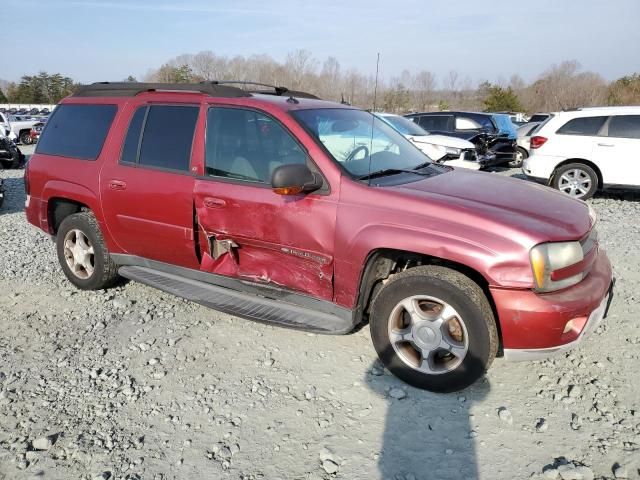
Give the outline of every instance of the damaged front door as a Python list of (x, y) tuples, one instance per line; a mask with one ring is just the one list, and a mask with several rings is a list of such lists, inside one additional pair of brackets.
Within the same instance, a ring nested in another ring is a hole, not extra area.
[(305, 151), (282, 124), (269, 115), (255, 110), (231, 107), (216, 107), (209, 110), (207, 118), (205, 177), (197, 180), (195, 188), (195, 202), (202, 256), (201, 269), (206, 271), (286, 288), (330, 300), (333, 295), (333, 258), (336, 198), (325, 189), (308, 195), (284, 196), (276, 194), (270, 187), (271, 173), (280, 165), (305, 163), (315, 168)]

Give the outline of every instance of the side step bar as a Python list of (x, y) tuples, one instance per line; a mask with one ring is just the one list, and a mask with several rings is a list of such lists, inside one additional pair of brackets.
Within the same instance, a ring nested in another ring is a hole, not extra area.
[(280, 301), (273, 300), (191, 279), (145, 267), (131, 266), (121, 266), (118, 273), (122, 276), (131, 280), (143, 283), (161, 290), (223, 312), (256, 321), (274, 324), (285, 327), (326, 334), (346, 334), (355, 328), (352, 322), (332, 314), (316, 311), (300, 306)]

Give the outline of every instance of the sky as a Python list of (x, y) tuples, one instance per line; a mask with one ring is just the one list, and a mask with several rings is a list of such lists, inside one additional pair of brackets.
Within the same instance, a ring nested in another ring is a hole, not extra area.
[(3, 45), (8, 43), (10, 56), (5, 54), (0, 70), (0, 79), (15, 81), (25, 74), (34, 74), (40, 71), (58, 72), (84, 83), (96, 81), (118, 81), (132, 75), (140, 79), (151, 69), (180, 54), (210, 50), (221, 56), (268, 54), (279, 62), (295, 49), (307, 49), (320, 62), (329, 56), (337, 57), (342, 69), (355, 68), (366, 75), (375, 73), (376, 53), (380, 53), (380, 74), (383, 79), (398, 76), (404, 68), (411, 71), (430, 70), (441, 81), (452, 70), (457, 71), (460, 79), (469, 78), (476, 84), (482, 80), (499, 81), (516, 74), (531, 82), (551, 65), (566, 60), (577, 60), (584, 70), (594, 71), (611, 80), (640, 70), (640, 0), (539, 0), (524, 2), (513, 0), (438, 0), (313, 0), (233, 0), (184, 0), (171, 2), (166, 0), (8, 0), (9, 11), (28, 12), (28, 17), (18, 21), (22, 26), (19, 34), (5, 30)]

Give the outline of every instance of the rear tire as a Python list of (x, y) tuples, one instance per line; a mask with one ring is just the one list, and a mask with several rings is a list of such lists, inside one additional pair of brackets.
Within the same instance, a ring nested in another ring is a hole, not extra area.
[(30, 145), (34, 142), (33, 141), (30, 135), (30, 132), (27, 131), (20, 134), (19, 139), (21, 144), (22, 143), (24, 145)]
[(592, 167), (582, 163), (570, 163), (557, 168), (553, 174), (552, 187), (574, 198), (586, 200), (592, 197), (598, 189), (598, 176)]
[(410, 269), (393, 276), (375, 297), (371, 310), (370, 327), (373, 343), (380, 359), (388, 370), (403, 381), (417, 388), (443, 393), (461, 390), (476, 382), (488, 369), (496, 355), (498, 347), (498, 334), (491, 307), (482, 289), (468, 277), (454, 270), (439, 266), (423, 266)]
[(524, 159), (525, 160), (529, 156), (527, 151), (523, 148), (518, 146), (515, 153), (515, 157), (513, 161), (509, 162), (509, 167), (514, 168), (518, 168), (522, 167)]
[(112, 261), (95, 217), (91, 212), (80, 212), (66, 217), (62, 222), (57, 232), (56, 241), (58, 258), (64, 273), (69, 281), (78, 288), (84, 290), (95, 290), (107, 288), (113, 285), (118, 280), (117, 265)]

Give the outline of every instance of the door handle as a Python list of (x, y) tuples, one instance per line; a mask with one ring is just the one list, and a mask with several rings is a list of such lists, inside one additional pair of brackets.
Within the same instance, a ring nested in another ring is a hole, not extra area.
[(600, 143), (596, 144), (601, 147), (611, 147), (615, 146), (612, 144)]
[(226, 206), (226, 201), (222, 199), (213, 197), (205, 197), (204, 202), (205, 207), (210, 208), (222, 208)]
[(109, 184), (109, 189), (114, 190), (125, 190), (126, 188), (126, 184), (124, 181), (116, 180), (110, 180), (108, 186)]

